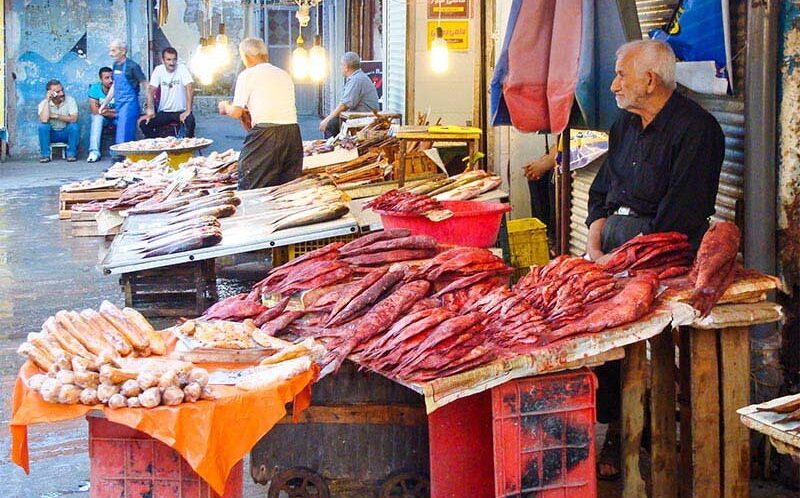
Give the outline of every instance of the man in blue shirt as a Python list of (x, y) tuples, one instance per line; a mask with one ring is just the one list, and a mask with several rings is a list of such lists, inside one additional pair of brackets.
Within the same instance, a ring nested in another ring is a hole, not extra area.
[(89, 140), (89, 153), (87, 161), (91, 163), (96, 162), (101, 158), (101, 141), (103, 129), (114, 125), (116, 121), (116, 114), (113, 101), (108, 103), (102, 114), (99, 112), (101, 104), (105, 99), (112, 85), (113, 79), (113, 70), (108, 67), (104, 67), (99, 70), (99, 80), (91, 85), (88, 92), (89, 106), (91, 114), (91, 128)]
[(113, 67), (113, 84), (99, 110), (100, 114), (104, 111), (110, 101), (114, 98), (117, 117), (116, 144), (127, 142), (135, 139), (137, 124), (141, 111), (139, 104), (138, 97), (140, 86), (149, 84), (140, 66), (135, 62), (127, 57), (128, 46), (124, 40), (113, 40), (109, 45), (109, 56), (115, 60)]
[(326, 118), (321, 121), (319, 128), (326, 138), (338, 135), (340, 128), (339, 114), (346, 111), (359, 112), (370, 112), (374, 110), (379, 110), (379, 106), (377, 92), (372, 81), (361, 69), (360, 57), (355, 52), (346, 52), (341, 59), (340, 69), (346, 80), (342, 97), (338, 105)]

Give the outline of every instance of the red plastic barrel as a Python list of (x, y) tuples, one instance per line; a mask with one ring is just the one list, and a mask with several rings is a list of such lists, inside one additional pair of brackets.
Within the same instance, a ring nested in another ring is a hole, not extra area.
[(241, 461), (232, 469), (226, 483), (225, 494), (221, 497), (210, 488), (175, 450), (143, 433), (120, 424), (113, 423), (102, 417), (86, 416), (89, 424), (90, 486), (90, 498), (105, 498), (114, 497), (137, 498), (146, 496), (156, 498), (241, 498), (243, 494), (243, 466)]
[(404, 228), (410, 230), (415, 235), (427, 235), (436, 239), (440, 244), (467, 246), (487, 248), (494, 245), (498, 234), (503, 215), (511, 210), (511, 206), (507, 204), (486, 202), (468, 201), (442, 201), (443, 206), (454, 213), (452, 217), (442, 221), (436, 222), (430, 220), (423, 216), (415, 214), (374, 210), (380, 215), (384, 229)]

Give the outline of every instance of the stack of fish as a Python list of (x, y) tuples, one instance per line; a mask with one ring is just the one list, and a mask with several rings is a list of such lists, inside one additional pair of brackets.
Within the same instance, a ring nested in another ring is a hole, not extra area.
[(402, 191), (417, 194), (426, 194), (439, 201), (452, 200), (452, 201), (472, 199), (490, 191), (497, 189), (502, 183), (500, 177), (489, 174), (482, 170), (471, 170), (460, 174), (440, 180), (434, 180), (399, 189)]
[(438, 201), (425, 194), (415, 194), (410, 192), (393, 189), (379, 196), (364, 204), (364, 208), (393, 213), (401, 213), (414, 214), (440, 220), (453, 215), (453, 214), (448, 210)]
[(689, 272), (693, 257), (690, 244), (686, 235), (675, 232), (664, 232), (637, 236), (624, 244), (612, 252), (609, 259), (601, 265), (604, 270), (613, 274), (625, 271), (633, 272), (647, 270), (658, 274), (660, 279), (674, 278)]
[(231, 192), (222, 192), (218, 194), (194, 196), (188, 199), (179, 198), (167, 203), (161, 203), (163, 208), (171, 207), (166, 213), (167, 217), (164, 223), (147, 231), (138, 238), (139, 245), (134, 247), (144, 258), (165, 255), (213, 246), (219, 243), (222, 239), (221, 225), (218, 219), (232, 216), (236, 211), (236, 207), (242, 201)]
[(398, 262), (428, 259), (438, 253), (436, 239), (426, 235), (412, 236), (408, 230), (402, 229), (395, 229), (375, 233), (358, 239), (340, 248), (339, 252), (341, 260), (354, 266), (380, 266)]

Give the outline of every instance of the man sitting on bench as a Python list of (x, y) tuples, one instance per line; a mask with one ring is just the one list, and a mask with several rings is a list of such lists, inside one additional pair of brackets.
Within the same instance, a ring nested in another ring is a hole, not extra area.
[(116, 125), (116, 112), (114, 109), (113, 101), (106, 105), (102, 113), (99, 113), (99, 109), (102, 102), (106, 97), (113, 82), (113, 70), (108, 67), (104, 67), (99, 70), (99, 81), (92, 84), (89, 89), (88, 94), (89, 106), (91, 114), (91, 126), (89, 144), (89, 153), (87, 161), (91, 163), (96, 162), (101, 159), (101, 144), (103, 129)]
[[(185, 126), (185, 137), (194, 137), (195, 121), (192, 114), (193, 92), (193, 80), (191, 74), (184, 64), (179, 64), (177, 51), (171, 47), (167, 47), (162, 52), (162, 63), (153, 70), (147, 90), (147, 108), (146, 113), (140, 120), (140, 127), (146, 138), (153, 138), (159, 136), (161, 128), (173, 124), (177, 127)], [(155, 93), (158, 93), (158, 112), (155, 111)], [(178, 134), (173, 130), (168, 135)]]
[(40, 152), (39, 162), (44, 163), (51, 161), (51, 152), (50, 147), (52, 142), (67, 142), (66, 161), (71, 162), (76, 161), (78, 142), (80, 134), (80, 127), (77, 122), (78, 116), (78, 111), (75, 99), (70, 96), (66, 96), (61, 82), (55, 79), (47, 82), (46, 87), (46, 96), (38, 105), (38, 116), (40, 121), (38, 129)]

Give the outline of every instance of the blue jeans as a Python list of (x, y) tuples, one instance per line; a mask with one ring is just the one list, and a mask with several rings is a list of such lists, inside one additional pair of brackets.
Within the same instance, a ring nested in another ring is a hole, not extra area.
[(99, 156), (100, 152), (103, 129), (108, 126), (111, 126), (115, 124), (115, 119), (105, 117), (99, 114), (91, 115), (91, 126), (89, 144), (89, 152), (96, 152)]
[(49, 123), (40, 123), (38, 129), (40, 152), (40, 157), (50, 157), (50, 146), (51, 142), (63, 142), (67, 143), (67, 157), (76, 157), (78, 144), (80, 133), (80, 126), (76, 123), (68, 123), (64, 129), (60, 130), (53, 130)]

